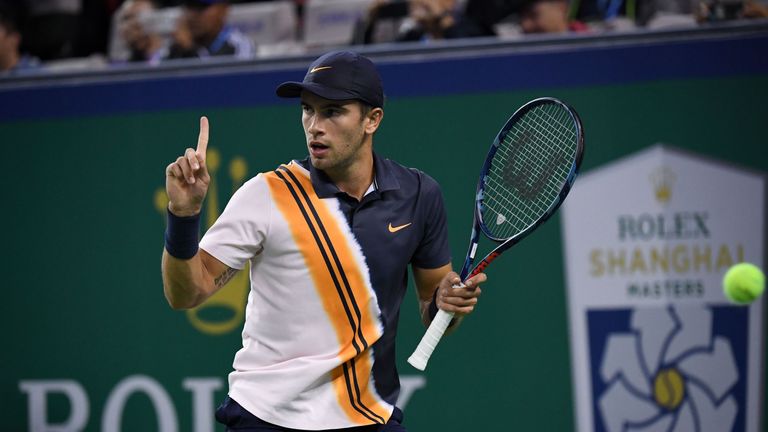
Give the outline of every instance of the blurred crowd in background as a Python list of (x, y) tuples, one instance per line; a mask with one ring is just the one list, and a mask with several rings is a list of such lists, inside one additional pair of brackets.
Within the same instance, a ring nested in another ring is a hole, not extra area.
[(537, 33), (564, 34), (584, 34), (651, 29), (693, 27), (729, 20), (768, 19), (768, 0), (264, 0), (260, 1), (214, 0), (0, 0), (0, 77), (41, 71), (88, 69), (130, 64), (155, 65), (177, 59), (228, 56), (244, 59), (300, 54), (310, 49), (385, 43), (431, 43), (435, 40), (480, 37), (521, 39)]

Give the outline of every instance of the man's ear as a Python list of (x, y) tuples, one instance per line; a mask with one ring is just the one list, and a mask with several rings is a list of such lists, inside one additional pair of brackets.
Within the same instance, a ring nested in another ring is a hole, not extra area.
[(372, 109), (367, 115), (365, 120), (366, 124), (365, 129), (366, 133), (371, 134), (375, 133), (382, 121), (384, 116), (384, 112), (382, 108), (378, 107)]

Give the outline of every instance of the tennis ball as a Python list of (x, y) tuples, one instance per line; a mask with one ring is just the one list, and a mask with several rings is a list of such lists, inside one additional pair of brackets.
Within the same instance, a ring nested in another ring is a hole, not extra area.
[(723, 277), (723, 290), (725, 295), (731, 302), (739, 304), (749, 304), (757, 298), (763, 293), (765, 286), (765, 276), (759, 267), (749, 263), (741, 263), (731, 266)]

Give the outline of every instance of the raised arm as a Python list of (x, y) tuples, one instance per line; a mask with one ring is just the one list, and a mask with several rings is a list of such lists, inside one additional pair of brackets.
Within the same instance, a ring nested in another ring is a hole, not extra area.
[(231, 279), (237, 271), (224, 264), (206, 252), (198, 248), (200, 211), (210, 183), (210, 177), (206, 164), (206, 155), (209, 132), (207, 117), (200, 117), (200, 132), (196, 149), (187, 148), (184, 155), (166, 167), (166, 190), (169, 198), (168, 211), (168, 227), (162, 259), (162, 276), (165, 296), (173, 309), (183, 309), (195, 307), (203, 302)]

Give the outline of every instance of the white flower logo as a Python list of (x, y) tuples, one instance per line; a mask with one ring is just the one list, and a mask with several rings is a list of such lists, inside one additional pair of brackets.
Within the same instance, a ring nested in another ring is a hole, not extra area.
[(607, 388), (598, 397), (598, 406), (605, 429), (610, 432), (719, 432), (732, 430), (738, 410), (736, 400), (731, 392), (738, 379), (738, 370), (729, 340), (723, 337), (712, 337), (712, 309), (698, 307), (674, 308), (670, 306), (666, 309), (648, 308), (633, 310), (631, 317), (631, 332), (609, 334), (600, 369), (600, 375)]

